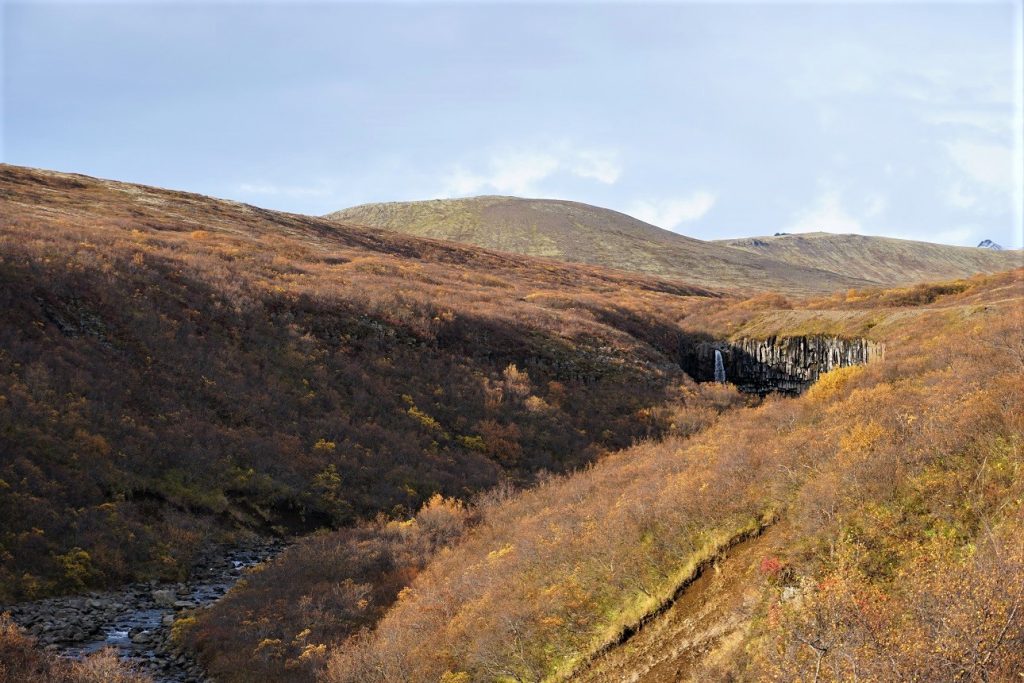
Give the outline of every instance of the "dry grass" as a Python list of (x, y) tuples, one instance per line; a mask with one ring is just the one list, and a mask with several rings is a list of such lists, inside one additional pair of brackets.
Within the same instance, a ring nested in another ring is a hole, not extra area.
[(113, 650), (103, 650), (80, 661), (63, 659), (41, 650), (35, 641), (22, 633), (4, 612), (0, 617), (0, 683), (151, 683), (152, 679), (136, 672), (119, 661)]
[(488, 196), (475, 198), (361, 205), (330, 214), (326, 217), (344, 223), (363, 224), (411, 235), (449, 240), (514, 253), (603, 266), (664, 277), (708, 287), (751, 291), (770, 289), (800, 293), (829, 291), (871, 285), (871, 281), (855, 275), (837, 274), (813, 265), (786, 262), (711, 242), (700, 241), (667, 231), (615, 211), (568, 201)]

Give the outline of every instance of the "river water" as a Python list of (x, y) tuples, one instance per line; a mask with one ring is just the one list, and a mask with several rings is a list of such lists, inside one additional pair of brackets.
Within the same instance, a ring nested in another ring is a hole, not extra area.
[(174, 651), (168, 641), (173, 621), (195, 610), (209, 606), (225, 594), (248, 569), (275, 555), (285, 546), (279, 542), (266, 542), (212, 552), (202, 566), (195, 568), (188, 581), (180, 583), (135, 583), (113, 590), (0, 606), (0, 612), (6, 611), (43, 646), (64, 656), (81, 657), (107, 647), (116, 648), (120, 657), (129, 661), (161, 683), (198, 683), (205, 680), (200, 667), (187, 654)]

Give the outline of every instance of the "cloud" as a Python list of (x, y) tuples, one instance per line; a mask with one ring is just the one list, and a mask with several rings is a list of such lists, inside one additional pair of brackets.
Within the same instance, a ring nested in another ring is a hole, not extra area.
[(507, 194), (530, 194), (537, 183), (551, 176), (560, 166), (560, 160), (549, 154), (530, 152), (512, 152), (490, 158), (487, 172), (474, 172), (458, 165), (449, 175), (446, 181), (446, 187), (455, 195), (477, 194), (484, 190), (489, 190)]
[(948, 205), (960, 209), (968, 209), (976, 205), (978, 201), (978, 197), (965, 189), (962, 183), (957, 182), (950, 187), (946, 196)]
[(958, 167), (976, 182), (1001, 192), (1011, 194), (1013, 186), (1013, 151), (1009, 147), (1001, 145), (975, 142), (961, 139), (946, 145), (948, 153)]
[(264, 182), (242, 183), (237, 186), (237, 191), (243, 194), (252, 195), (289, 197), (293, 198), (312, 197), (327, 197), (335, 192), (330, 183), (322, 181), (314, 185), (306, 186), (290, 186)]
[(705, 190), (699, 190), (687, 197), (662, 200), (640, 200), (633, 203), (626, 212), (639, 219), (659, 227), (672, 230), (684, 223), (700, 219), (712, 209), (717, 200), (717, 195)]
[(447, 173), (444, 182), (444, 193), (448, 195), (461, 196), (491, 192), (518, 195), (535, 195), (540, 193), (539, 184), (557, 175), (567, 176), (596, 181), (608, 185), (616, 183), (623, 172), (617, 155), (613, 150), (579, 148), (563, 143), (544, 151), (529, 148), (505, 149), (493, 153), (474, 167), (465, 163), (458, 164)]
[(786, 232), (798, 233), (822, 231), (836, 233), (863, 233), (862, 224), (842, 206), (842, 197), (838, 191), (830, 189), (820, 194), (813, 206), (803, 211), (798, 212), (793, 223), (786, 228)]
[(570, 169), (573, 174), (579, 177), (593, 179), (607, 185), (615, 184), (621, 175), (622, 170), (614, 153), (600, 150), (585, 150), (578, 153), (575, 164)]
[[(977, 236), (979, 228), (975, 226), (960, 226), (941, 230), (936, 233), (929, 235), (928, 241), (940, 243), (969, 246), (973, 246), (981, 240)], [(919, 237), (910, 239), (921, 239)]]
[(1014, 121), (1013, 111), (1008, 111), (1003, 113), (986, 110), (964, 109), (948, 109), (944, 110), (925, 113), (923, 118), (927, 123), (938, 126), (963, 127), (969, 128), (995, 135), (1004, 135), (1012, 132)]
[(877, 193), (872, 193), (866, 196), (864, 204), (864, 213), (867, 218), (875, 218), (884, 213), (888, 206), (888, 200), (884, 195)]

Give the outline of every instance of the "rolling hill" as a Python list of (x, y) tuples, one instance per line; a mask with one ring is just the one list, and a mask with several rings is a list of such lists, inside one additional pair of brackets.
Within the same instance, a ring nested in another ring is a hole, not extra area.
[[(693, 403), (676, 411), (676, 421), (700, 425), (689, 434), (649, 440), (608, 455), (592, 466), (515, 493), (505, 491), (467, 506), (435, 499), (409, 520), (305, 538), (200, 618), (188, 637), (218, 680), (326, 681), (330, 683), (542, 681), (676, 681), (1011, 680), (1024, 664), (1024, 542), (1024, 462), (1021, 457), (1024, 269), (962, 280), (848, 297), (838, 294), (779, 309), (773, 297), (707, 300), (684, 323), (717, 337), (778, 338), (813, 333), (866, 338), (886, 346), (885, 354), (864, 365), (835, 369), (798, 398), (770, 397), (757, 405), (731, 407), (694, 422)], [(407, 586), (382, 589), (365, 557), (368, 548), (380, 553), (389, 568), (413, 577)], [(269, 641), (271, 656), (251, 656)]]
[(862, 278), (881, 284), (893, 286), (964, 277), (976, 273), (991, 273), (1024, 266), (1024, 252), (1017, 250), (996, 250), (980, 247), (964, 247), (884, 237), (817, 232), (811, 233), (725, 240), (718, 243), (798, 266), (812, 266), (850, 277)]
[(863, 278), (833, 273), (808, 264), (794, 264), (716, 243), (698, 240), (662, 229), (616, 211), (569, 201), (493, 196), (470, 198), (361, 205), (326, 215), (331, 220), (366, 225), (419, 236), (450, 240), (509, 252), (549, 258), (568, 262), (587, 263), (670, 278), (708, 287), (751, 291), (771, 289), (788, 292), (823, 292), (872, 284)]
[[(552, 201), (528, 214), (551, 210), (569, 249), (576, 219), (592, 244), (636, 248), (639, 261), (679, 249), (705, 281), (751, 290), (749, 295), (598, 265), (567, 263), (86, 176), (0, 165), (0, 600), (4, 603), (137, 581), (180, 581), (209, 543), (285, 535), (295, 543), (250, 574), (210, 608), (176, 612), (170, 635), (217, 680), (348, 683), (607, 680), (1011, 680), (1024, 666), (1024, 381), (1024, 269), (889, 289), (847, 285), (871, 281), (797, 263), (800, 246), (777, 257), (667, 234), (615, 213)], [(82, 679), (76, 664), (33, 654), (37, 646), (0, 614), (0, 681), (15, 661), (13, 680), (114, 680), (113, 672)], [(725, 350), (730, 374), (748, 365), (784, 379), (814, 366), (807, 389), (792, 397), (740, 393), (741, 380), (694, 382), (710, 352)], [(910, 244), (906, 268), (920, 274), (944, 260)], [(882, 278), (871, 240), (848, 270)], [(786, 272), (803, 278), (788, 291), (833, 290), (803, 299), (756, 290), (784, 285)], [(117, 668), (111, 655), (81, 666)], [(976, 268), (970, 258), (947, 267)]]
[(382, 512), (416, 508), (436, 493), (464, 498), (504, 481), (527, 483), (535, 472), (570, 470), (640, 438), (673, 428), (661, 408), (688, 381), (675, 359), (682, 334), (675, 322), (697, 303), (718, 296), (707, 290), (591, 266), (572, 266), (265, 210), (199, 195), (5, 165), (0, 176), (0, 602), (140, 580), (181, 578), (204, 540), (247, 533), (280, 534), (341, 525)]
[(421, 236), (479, 245), (504, 251), (605, 266), (673, 278), (715, 288), (730, 288), (749, 291), (770, 289), (790, 293), (820, 293), (849, 288), (900, 286), (919, 282), (966, 277), (975, 273), (1000, 271), (1023, 265), (1024, 253), (1017, 251), (999, 251), (857, 235), (814, 234), (712, 241), (702, 241), (659, 228), (618, 212), (575, 202), (495, 196), (461, 199), (367, 204), (328, 214), (327, 218)]

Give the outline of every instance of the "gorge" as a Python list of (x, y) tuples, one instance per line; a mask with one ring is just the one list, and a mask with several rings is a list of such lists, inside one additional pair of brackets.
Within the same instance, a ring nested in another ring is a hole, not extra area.
[(792, 395), (800, 394), (816, 381), (820, 375), (836, 368), (862, 364), (881, 357), (884, 353), (884, 345), (861, 338), (848, 338), (824, 335), (803, 335), (762, 339), (744, 338), (733, 340), (708, 339), (686, 344), (680, 351), (680, 365), (697, 382), (724, 381), (734, 384), (743, 392), (764, 395), (775, 392)]

